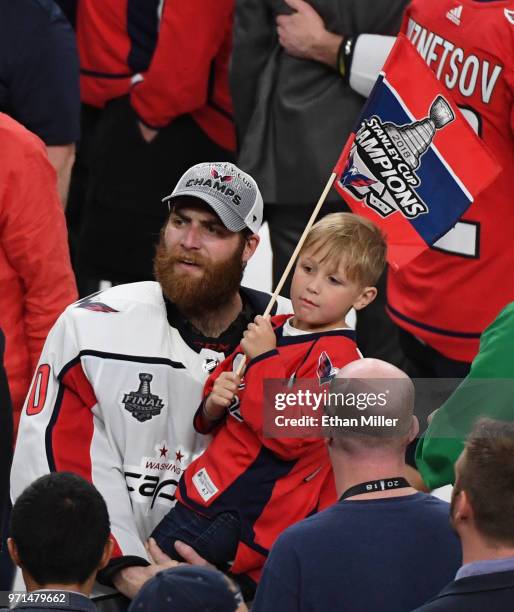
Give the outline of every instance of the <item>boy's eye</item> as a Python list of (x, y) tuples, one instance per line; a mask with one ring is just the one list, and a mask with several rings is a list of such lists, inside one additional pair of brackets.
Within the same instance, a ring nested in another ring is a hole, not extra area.
[(302, 267), (305, 272), (310, 272), (312, 270), (312, 266), (311, 266), (307, 264), (303, 264)]
[(329, 281), (333, 284), (341, 285), (342, 283), (339, 279), (333, 276), (330, 276), (329, 279)]

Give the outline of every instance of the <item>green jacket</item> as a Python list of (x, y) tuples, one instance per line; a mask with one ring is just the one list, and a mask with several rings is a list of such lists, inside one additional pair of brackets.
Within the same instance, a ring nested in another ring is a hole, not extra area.
[(436, 488), (454, 482), (454, 465), (463, 449), (464, 441), (478, 418), (483, 416), (506, 421), (514, 420), (514, 302), (507, 306), (481, 336), (479, 353), (474, 360), (469, 374), (451, 396), (436, 413), (429, 427), (419, 442), (416, 452), (416, 463), (424, 481), (430, 489)]

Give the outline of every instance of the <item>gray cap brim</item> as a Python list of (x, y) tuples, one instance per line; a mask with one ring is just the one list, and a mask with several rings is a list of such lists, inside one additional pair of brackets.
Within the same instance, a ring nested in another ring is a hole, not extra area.
[[(187, 190), (175, 192), (167, 197), (163, 198), (163, 202), (169, 202), (180, 197), (193, 197), (202, 200), (212, 208), (227, 229), (233, 232), (238, 232), (248, 227), (244, 220), (238, 215), (234, 213), (234, 209), (226, 205), (219, 200), (210, 196), (209, 194), (188, 188)], [(249, 227), (250, 230), (258, 233), (254, 229)]]

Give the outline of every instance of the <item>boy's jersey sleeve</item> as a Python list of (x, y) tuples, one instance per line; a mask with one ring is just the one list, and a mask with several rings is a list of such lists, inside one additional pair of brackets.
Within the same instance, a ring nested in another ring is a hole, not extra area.
[[(303, 454), (306, 448), (314, 442), (318, 443), (319, 438), (267, 437), (264, 431), (265, 410), (266, 402), (264, 397), (266, 380), (281, 379), (291, 379), (291, 373), (287, 365), (286, 358), (279, 348), (261, 355), (249, 362), (245, 375), (245, 385), (244, 396), (241, 402), (240, 410), (245, 423), (257, 434), (262, 444), (282, 458), (287, 459), (295, 458)], [(320, 387), (318, 391), (322, 392), (322, 382), (319, 374), (320, 362), (326, 363), (326, 356), (331, 366), (328, 375), (333, 378), (338, 370), (347, 364), (361, 357), (356, 345), (353, 341), (343, 337), (323, 336), (314, 342), (312, 347), (306, 350), (308, 354), (307, 358), (293, 374), (295, 379), (309, 379), (318, 380)], [(297, 416), (313, 414), (311, 407), (305, 407)]]
[(94, 389), (83, 368), (72, 319), (73, 307), (69, 307), (60, 317), (50, 332), (43, 349), (22, 414), (11, 474), (11, 497), (14, 502), (28, 485), (41, 476), (53, 471), (67, 471), (76, 473), (95, 485), (106, 501), (111, 523), (111, 533), (114, 544), (113, 558), (130, 557), (130, 561), (120, 565), (147, 565), (147, 555), (137, 529), (124, 475), (122, 458), (111, 440), (104, 416), (108, 407), (99, 406)]

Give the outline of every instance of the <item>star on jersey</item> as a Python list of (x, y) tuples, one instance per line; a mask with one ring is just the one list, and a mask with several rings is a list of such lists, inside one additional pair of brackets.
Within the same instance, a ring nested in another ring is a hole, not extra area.
[(175, 452), (176, 460), (180, 462), (181, 462), (184, 456), (179, 449), (179, 450)]
[(160, 453), (160, 457), (164, 457), (167, 455), (168, 451), (168, 450), (165, 445), (162, 445), (162, 447), (158, 449)]

